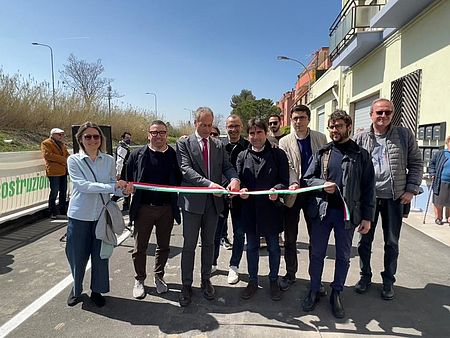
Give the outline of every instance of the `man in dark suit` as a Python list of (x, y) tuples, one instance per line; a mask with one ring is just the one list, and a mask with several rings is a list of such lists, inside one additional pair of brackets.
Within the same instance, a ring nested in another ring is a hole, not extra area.
[[(219, 215), (223, 208), (223, 198), (211, 194), (181, 193), (179, 197), (179, 205), (182, 209), (183, 219), (183, 235), (184, 241), (181, 260), (182, 278), (182, 289), (179, 301), (181, 306), (186, 306), (191, 302), (194, 261), (199, 232), (201, 233), (201, 287), (203, 296), (209, 300), (215, 299), (215, 291), (210, 281), (211, 270), (214, 250), (214, 238)], [(199, 107), (195, 114), (195, 133), (178, 141), (177, 146), (177, 157), (183, 177), (182, 186), (199, 187), (207, 187), (225, 189), (220, 184), (224, 175), (230, 182), (228, 190), (240, 190), (240, 184), (237, 173), (232, 165), (221, 141), (210, 137), (213, 124), (214, 115), (211, 109), (207, 107)]]

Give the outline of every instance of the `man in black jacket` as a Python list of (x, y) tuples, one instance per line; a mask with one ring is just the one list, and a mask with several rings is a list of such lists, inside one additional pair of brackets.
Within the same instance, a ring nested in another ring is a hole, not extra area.
[[(368, 232), (375, 213), (375, 183), (373, 166), (368, 152), (360, 147), (349, 137), (352, 126), (351, 117), (343, 111), (338, 110), (331, 114), (328, 123), (328, 128), (332, 141), (323, 147), (316, 153), (313, 161), (305, 174), (305, 180), (308, 186), (325, 185), (324, 190), (318, 193), (313, 199), (308, 211), (311, 218), (311, 254), (309, 270), (311, 283), (310, 290), (303, 302), (303, 311), (312, 311), (320, 297), (319, 293), (325, 257), (331, 230), (334, 230), (336, 253), (334, 279), (331, 284), (332, 292), (330, 298), (333, 315), (338, 318), (343, 318), (345, 314), (340, 295), (344, 286), (350, 264), (350, 255), (353, 235), (356, 227), (358, 232), (364, 234)], [(347, 205), (349, 209), (349, 215), (347, 215)]]
[[(132, 297), (140, 299), (145, 297), (144, 281), (146, 277), (146, 260), (148, 244), (153, 227), (155, 226), (157, 243), (155, 256), (154, 279), (157, 293), (163, 293), (169, 291), (164, 279), (164, 268), (168, 259), (170, 248), (170, 240), (174, 219), (180, 224), (181, 220), (180, 213), (177, 203), (177, 193), (171, 193), (142, 190), (136, 190), (131, 204), (130, 215), (130, 221), (134, 223), (134, 237), (135, 243), (132, 257), (136, 274)], [(176, 186), (180, 185), (182, 176), (177, 162), (175, 150), (167, 144), (167, 125), (162, 121), (155, 119), (148, 128), (148, 136), (149, 144), (132, 152), (129, 158), (127, 166), (127, 181)]]

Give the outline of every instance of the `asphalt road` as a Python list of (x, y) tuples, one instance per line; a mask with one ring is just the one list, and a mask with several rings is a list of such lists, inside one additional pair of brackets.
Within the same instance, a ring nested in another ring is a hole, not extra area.
[[(231, 337), (281, 337), (290, 336), (313, 337), (450, 337), (450, 248), (405, 224), (401, 235), (399, 267), (395, 289), (396, 299), (390, 302), (380, 299), (382, 258), (381, 232), (378, 226), (373, 256), (374, 283), (366, 295), (355, 294), (352, 287), (359, 278), (356, 244), (358, 235), (355, 235), (349, 274), (343, 296), (347, 318), (337, 321), (331, 314), (328, 298), (321, 300), (313, 313), (304, 313), (299, 305), (308, 288), (306, 228), (301, 222), (299, 248), (300, 270), (295, 284), (284, 293), (282, 301), (274, 302), (269, 298), (268, 265), (267, 251), (261, 248), (260, 269), (260, 288), (254, 298), (245, 302), (238, 297), (247, 280), (245, 254), (240, 269), (242, 281), (235, 285), (227, 285), (227, 269), (231, 252), (221, 248), (218, 272), (212, 278), (212, 283), (216, 286), (217, 296), (213, 301), (204, 300), (200, 293), (200, 253), (197, 249), (193, 302), (188, 308), (181, 308), (177, 303), (180, 287), (180, 262), (182, 242), (181, 226), (175, 226), (172, 236), (172, 248), (165, 276), (171, 290), (167, 294), (157, 295), (151, 276), (155, 245), (154, 234), (148, 251), (148, 277), (146, 283), (147, 297), (141, 301), (132, 298), (134, 274), (131, 258), (133, 239), (128, 237), (115, 251), (110, 263), (111, 292), (106, 295), (107, 304), (103, 309), (96, 308), (85, 294), (83, 302), (70, 309), (65, 303), (70, 290), (68, 265), (64, 251), (64, 242), (58, 241), (65, 232), (65, 222), (45, 220), (0, 237), (0, 337), (13, 328), (8, 337), (154, 337), (158, 336)], [(334, 249), (331, 238), (323, 279), (327, 287), (333, 277)], [(89, 292), (89, 271), (85, 279), (85, 291)], [(279, 276), (285, 274), (283, 258)]]

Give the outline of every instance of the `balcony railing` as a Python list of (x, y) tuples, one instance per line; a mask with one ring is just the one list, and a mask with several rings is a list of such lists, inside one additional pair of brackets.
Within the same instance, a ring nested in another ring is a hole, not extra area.
[(333, 61), (350, 42), (357, 32), (379, 30), (370, 28), (370, 19), (386, 4), (386, 0), (374, 0), (368, 5), (360, 5), (358, 0), (349, 0), (333, 23), (330, 28), (330, 57)]

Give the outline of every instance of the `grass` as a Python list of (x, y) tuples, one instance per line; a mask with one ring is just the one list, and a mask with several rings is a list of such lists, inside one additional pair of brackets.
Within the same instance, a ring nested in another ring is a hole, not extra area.
[[(39, 83), (30, 77), (26, 78), (19, 74), (12, 76), (5, 74), (0, 68), (0, 152), (38, 150), (41, 142), (48, 137), (49, 131), (55, 127), (65, 130), (68, 143), (72, 140), (71, 125), (79, 125), (87, 121), (91, 121), (101, 125), (111, 125), (114, 144), (120, 139), (120, 135), (125, 131), (131, 133), (135, 144), (147, 144), (147, 126), (156, 117), (143, 110), (129, 106), (125, 107), (113, 106), (110, 113), (105, 100), (99, 100), (87, 106), (81, 98), (58, 88), (55, 97), (56, 104), (54, 111), (52, 105), (52, 94), (48, 83)], [(193, 129), (191, 125), (181, 123), (180, 127), (169, 126), (169, 143), (173, 143), (180, 135), (192, 133)], [(10, 143), (4, 140), (12, 140)]]

